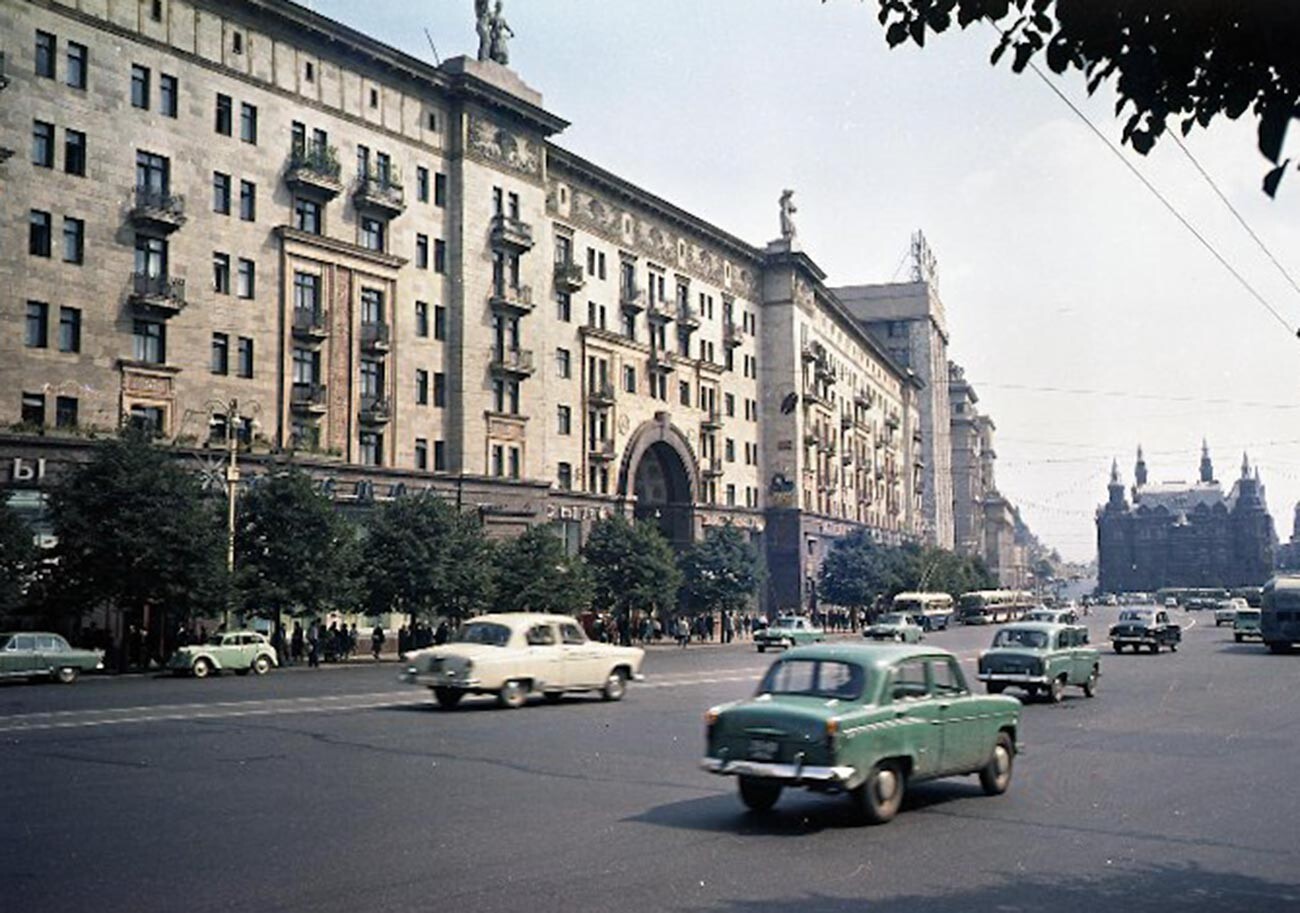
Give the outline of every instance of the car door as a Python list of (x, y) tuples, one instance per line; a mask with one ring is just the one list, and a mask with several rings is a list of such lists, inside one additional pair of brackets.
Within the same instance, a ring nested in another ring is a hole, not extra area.
[(560, 652), (562, 656), (562, 671), (557, 681), (567, 688), (574, 688), (599, 684), (604, 678), (605, 670), (601, 667), (603, 662), (599, 647), (587, 638), (582, 630), (576, 623), (563, 622), (559, 624), (560, 644)]
[(55, 669), (63, 665), (69, 650), (67, 643), (57, 635), (36, 635), (36, 645), (37, 659), (35, 665), (36, 670), (44, 672)]
[(984, 764), (991, 746), (986, 733), (987, 725), (974, 710), (971, 694), (956, 659), (951, 657), (933, 657), (928, 660), (931, 692), (936, 706), (936, 720), (941, 740), (939, 767), (944, 772), (967, 772)]
[(35, 634), (17, 634), (12, 637), (6, 649), (6, 667), (4, 671), (8, 675), (20, 676), (33, 674), (37, 667), (38, 659)]
[(554, 624), (539, 622), (530, 626), (525, 633), (525, 640), (527, 655), (524, 672), (533, 679), (534, 688), (564, 687), (564, 656)]
[(922, 778), (936, 775), (941, 771), (943, 738), (938, 703), (931, 698), (926, 660), (922, 658), (900, 660), (891, 671), (890, 698), (894, 740), (898, 749), (914, 758), (913, 777)]

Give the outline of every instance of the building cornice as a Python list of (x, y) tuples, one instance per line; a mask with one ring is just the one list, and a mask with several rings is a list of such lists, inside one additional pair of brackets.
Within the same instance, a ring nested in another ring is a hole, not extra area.
[(374, 251), (356, 244), (327, 236), (305, 232), (287, 225), (275, 226), (274, 233), (284, 242), (295, 242), (304, 246), (317, 248), (332, 253), (344, 255), (388, 269), (397, 270), (409, 263), (409, 259), (384, 252)]

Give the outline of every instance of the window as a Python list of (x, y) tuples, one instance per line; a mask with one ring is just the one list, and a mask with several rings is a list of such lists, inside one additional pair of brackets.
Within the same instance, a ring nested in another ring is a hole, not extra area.
[(47, 258), (51, 256), (51, 217), (48, 212), (31, 210), (29, 220), (29, 254)]
[(168, 251), (167, 242), (163, 239), (137, 235), (135, 243), (135, 271), (138, 275), (150, 277), (161, 277), (167, 275), (168, 257)]
[(238, 377), (249, 379), (254, 378), (254, 342), (252, 338), (246, 337), (240, 337), (238, 341)]
[(724, 406), (726, 417), (735, 417), (735, 396), (731, 393), (726, 393), (724, 396)]
[(439, 440), (434, 441), (434, 471), (446, 471), (446, 448), (445, 441)]
[(892, 697), (894, 701), (909, 700), (924, 698), (928, 695), (928, 686), (926, 681), (925, 660), (918, 659), (902, 662), (896, 667), (893, 674)]
[(57, 428), (75, 428), (78, 423), (78, 401), (76, 397), (56, 396), (56, 408), (55, 423)]
[(377, 325), (382, 323), (384, 319), (384, 297), (381, 290), (369, 288), (363, 288), (361, 292), (361, 302), (362, 310), (361, 319), (363, 324)]
[(150, 107), (150, 69), (139, 65), (132, 65), (131, 78), (131, 102), (133, 107), (146, 110)]
[(589, 277), (594, 277), (596, 273), (596, 249), (589, 247), (587, 250), (587, 273)]
[(492, 211), (495, 216), (499, 216), (503, 215), (504, 209), (504, 199), (503, 190), (499, 187), (492, 187)]
[(243, 142), (256, 145), (257, 139), (258, 112), (257, 107), (246, 102), (241, 104), (240, 137)]
[(294, 278), (294, 304), (295, 312), (307, 314), (315, 316), (320, 314), (320, 277), (314, 274), (297, 271)]
[(130, 421), (132, 427), (155, 437), (162, 434), (164, 427), (164, 415), (163, 408), (138, 405), (131, 406)]
[(80, 219), (64, 216), (63, 238), (64, 242), (63, 259), (66, 263), (81, 264), (84, 260), (84, 221)]
[(28, 301), (26, 306), (25, 345), (31, 348), (48, 348), (48, 316), (49, 306), (46, 302)]
[(429, 240), (426, 234), (417, 234), (416, 241), (416, 267), (422, 269), (427, 269), (429, 264)]
[(685, 381), (679, 381), (679, 401), (681, 405), (689, 407), (691, 404), (691, 395), (690, 384)]
[(736, 506), (736, 485), (728, 483), (725, 488), (725, 504), (732, 507)]
[(384, 223), (378, 219), (363, 217), (360, 224), (361, 240), (361, 246), (371, 251), (383, 251), (385, 247), (384, 239), (385, 231)]
[(416, 336), (422, 338), (427, 338), (429, 334), (429, 319), (428, 306), (427, 302), (419, 301), (415, 301), (415, 328)]
[(436, 173), (434, 177), (434, 205), (440, 207), (445, 207), (446, 203), (447, 177), (442, 173)]
[(730, 463), (735, 463), (735, 439), (727, 438), (724, 444), (724, 448), (725, 460)]
[[(504, 475), (504, 448), (500, 445), (492, 445), (491, 450), (491, 475), (499, 477)], [(42, 411), (43, 409), (43, 400), (42, 402)]]
[(572, 317), (571, 296), (568, 292), (556, 292), (557, 310), (557, 319), (563, 322), (571, 322)]
[(446, 406), (446, 375), (441, 372), (434, 373), (433, 401), (434, 407), (443, 408)]
[(232, 34), (232, 51), (236, 54), (243, 54), (243, 36), (241, 31), (234, 31)]
[(163, 196), (169, 192), (169, 179), (170, 163), (166, 157), (138, 149), (137, 153), (136, 176), (136, 184), (137, 188), (151, 191), (153, 196)]
[(230, 294), (230, 258), (228, 254), (214, 251), (213, 258), (213, 288), (217, 293)]
[(294, 219), (295, 229), (314, 235), (320, 235), (322, 228), (321, 215), (322, 211), (320, 204), (314, 201), (301, 198), (295, 199)]
[(445, 241), (437, 238), (434, 242), (434, 272), (441, 274), (446, 272), (446, 246)]
[(54, 127), (51, 123), (40, 121), (33, 121), (32, 163), (38, 167), (53, 168), (54, 164)]
[(416, 400), (417, 404), (422, 405), (428, 405), (429, 379), (429, 375), (427, 370), (421, 369), (417, 369), (415, 374)]
[(86, 164), (86, 137), (84, 132), (65, 129), (65, 160), (64, 169), (67, 174), (77, 176), (84, 176)]
[(137, 361), (154, 364), (165, 364), (165, 326), (161, 323), (148, 320), (136, 319), (133, 325), (134, 347), (134, 356)]
[(73, 42), (68, 42), (66, 54), (66, 67), (65, 80), (67, 85), (72, 88), (84, 90), (87, 86), (88, 64), (88, 52), (86, 46)]
[(634, 366), (624, 366), (624, 388), (626, 392), (635, 393), (637, 389), (636, 382), (636, 371)]
[(229, 215), (231, 211), (232, 189), (232, 180), (229, 175), (218, 172), (213, 172), (213, 211), (219, 214)]
[(60, 307), (59, 348), (60, 352), (73, 353), (80, 352), (81, 336), (81, 309), (68, 307)]
[(241, 257), (238, 262), (237, 283), (236, 292), (238, 297), (244, 299), (252, 299), (255, 295), (255, 262)]
[(519, 479), (521, 475), (521, 452), (519, 447), (511, 447), (508, 449), (509, 467), (509, 477), (512, 479)]
[(54, 35), (38, 30), (35, 37), (35, 76), (55, 79), (55, 62), (57, 41)]
[(561, 435), (570, 435), (572, 422), (571, 417), (571, 408), (567, 405), (557, 405), (557, 432)]
[(518, 220), (520, 217), (520, 203), (518, 194), (511, 191), (508, 195), (508, 214), (511, 219)]
[(415, 469), (423, 471), (427, 471), (428, 467), (428, 443), (426, 439), (422, 438), (416, 438), (414, 447)]
[(371, 108), (378, 108), (379, 104), (379, 93), (377, 89), (371, 88), (369, 91), (369, 104)]
[(366, 398), (377, 398), (383, 395), (384, 387), (384, 371), (382, 362), (375, 359), (362, 359), (360, 363), (360, 391), (362, 396)]
[(217, 94), (216, 98), (215, 119), (215, 131), (219, 134), (226, 136), (232, 136), (233, 110), (233, 102), (229, 96), (222, 94)]
[(305, 64), (305, 73), (304, 73), (306, 82), (311, 83), (315, 83), (315, 74), (314, 63), (308, 60)]
[(256, 220), (256, 184), (246, 180), (240, 180), (240, 220), (251, 222)]
[(434, 337), (438, 340), (445, 340), (447, 336), (447, 317), (446, 308), (441, 305), (436, 305), (434, 311)]
[(379, 432), (361, 431), (359, 438), (360, 461), (363, 465), (374, 466), (381, 466), (382, 454), (382, 436)]
[(556, 359), (557, 373), (560, 378), (567, 379), (571, 377), (571, 354), (569, 350), (564, 348), (557, 348), (556, 353)]
[(567, 462), (559, 462), (557, 470), (557, 480), (559, 489), (567, 491), (572, 490), (572, 465)]
[(363, 145), (357, 145), (357, 170), (359, 176), (365, 177), (370, 175), (369, 159), (370, 159), (370, 151), (368, 147)]
[(155, 22), (162, 22), (162, 0), (151, 0), (150, 18)]
[(429, 202), (429, 173), (428, 169), (422, 166), (417, 166), (417, 198), (419, 202), (425, 203)]
[(227, 375), (229, 368), (229, 342), (228, 335), (224, 333), (212, 333), (210, 373), (218, 375)]
[(45, 399), (43, 393), (31, 393), (23, 392), (21, 398), (21, 420), (23, 424), (39, 427), (45, 425)]

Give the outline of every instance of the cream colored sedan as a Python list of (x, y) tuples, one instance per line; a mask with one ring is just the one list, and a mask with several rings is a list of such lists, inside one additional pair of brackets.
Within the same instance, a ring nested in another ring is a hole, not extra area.
[(604, 700), (620, 701), (630, 680), (640, 680), (644, 651), (639, 648), (608, 645), (589, 640), (576, 620), (568, 616), (515, 613), (478, 616), (465, 623), (450, 643), (408, 654), (409, 665), (401, 677), (402, 682), (430, 688), (442, 708), (453, 709), (466, 694), (494, 694), (503, 707), (521, 708), (532, 694), (556, 702), (567, 692), (599, 692)]

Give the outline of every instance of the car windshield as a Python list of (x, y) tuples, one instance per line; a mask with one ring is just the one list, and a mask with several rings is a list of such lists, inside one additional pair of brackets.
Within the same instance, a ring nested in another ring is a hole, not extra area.
[(774, 627), (779, 628), (787, 628), (791, 629), (797, 627), (797, 620), (793, 618), (780, 618), (775, 622)]
[(4, 649), (9, 642), (13, 638), (9, 635), (0, 635), (0, 649)]
[(897, 613), (891, 613), (883, 616), (880, 620), (880, 624), (887, 625), (904, 625), (908, 623), (908, 618), (905, 614)]
[(482, 644), (501, 647), (506, 645), (510, 637), (510, 629), (502, 624), (486, 622), (473, 622), (463, 626), (453, 639), (453, 642)]
[(206, 642), (208, 645), (221, 646), (225, 641), (225, 635), (219, 633), (210, 636)]
[(783, 695), (802, 695), (832, 699), (855, 700), (862, 695), (866, 682), (866, 674), (862, 667), (849, 662), (795, 658), (778, 661), (767, 672), (759, 688), (758, 694)]
[(993, 643), (993, 647), (1025, 647), (1033, 649), (1041, 649), (1047, 647), (1049, 642), (1049, 636), (1044, 632), (1033, 630), (1006, 629), (997, 633)]
[(1261, 617), (1261, 613), (1259, 610), (1249, 609), (1237, 610), (1237, 617), (1241, 620), (1259, 620)]
[(1134, 611), (1130, 610), (1121, 612), (1119, 616), (1119, 621), (1123, 621), (1146, 622), (1152, 620), (1153, 614), (1149, 612)]
[(1055, 615), (1050, 612), (1033, 612), (1025, 615), (1025, 620), (1030, 621), (1050, 622), (1055, 621)]

